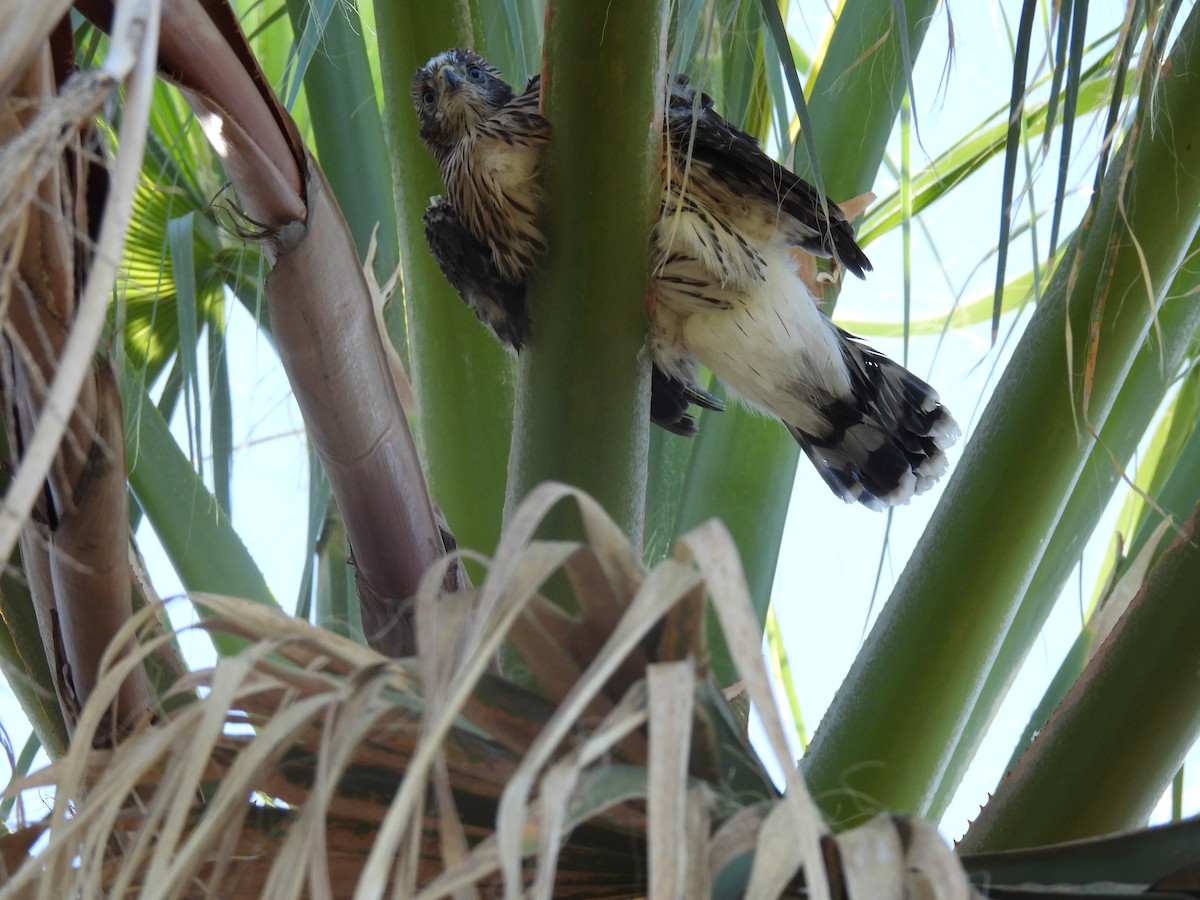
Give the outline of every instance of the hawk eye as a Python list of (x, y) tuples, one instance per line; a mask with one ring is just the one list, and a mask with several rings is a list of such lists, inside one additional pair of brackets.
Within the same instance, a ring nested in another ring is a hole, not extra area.
[(477, 65), (470, 65), (466, 71), (469, 78), (474, 81), (482, 81), (484, 77), (484, 74), (481, 68)]
[(426, 89), (422, 95), (422, 101), (426, 107), (431, 107), (434, 105), (436, 98), (435, 92), (430, 89)]

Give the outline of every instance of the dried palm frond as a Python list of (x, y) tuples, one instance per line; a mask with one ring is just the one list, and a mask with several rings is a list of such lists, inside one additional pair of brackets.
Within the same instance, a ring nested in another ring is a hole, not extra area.
[[(128, 520), (122, 405), (114, 371), (100, 344), (141, 162), (155, 65), (158, 4), (121, 2), (112, 10), (111, 39), (102, 67), (76, 71), (68, 12), (57, 3), (16, 18), (4, 12), (5, 42), (20, 58), (0, 63), (0, 345), (1, 467), (5, 473), (0, 528), (0, 556), (24, 576), (19, 599), (6, 590), (0, 605), (14, 650), (5, 657), (25, 679), (20, 691), (42, 742), (54, 752), (62, 749), (81, 705), (90, 697), (98, 661), (131, 613), (133, 592), (128, 529), (114, 525)], [(115, 730), (92, 738), (108, 742), (155, 704), (155, 689), (145, 671), (131, 669), (122, 689), (111, 697), (121, 711)], [(112, 132), (116, 146), (102, 139), (101, 115), (115, 103), (123, 84), (122, 113)], [(53, 686), (58, 709), (50, 709), (32, 694), (32, 685)]]
[[(179, 682), (176, 695), (193, 699), (144, 722), (117, 749), (92, 750), (86, 737), (103, 719), (106, 700), (137, 656), (110, 657), (67, 757), (9, 789), (54, 786), (56, 807), (48, 822), (30, 828), (48, 832), (48, 844), (13, 872), (0, 896), (443, 897), (700, 897), (733, 883), (749, 897), (830, 896), (831, 884), (864, 884), (865, 863), (879, 867), (900, 891), (941, 878), (927, 896), (966, 897), (966, 881), (933, 830), (881, 820), (841, 838), (831, 838), (790, 759), (760, 658), (760, 642), (736, 553), (722, 527), (712, 522), (682, 538), (675, 556), (646, 573), (626, 539), (590, 497), (552, 483), (535, 490), (513, 517), (481, 587), (442, 595), (444, 563), (428, 572), (417, 600), (419, 656), (396, 661), (260, 604), (216, 596), (194, 597), (209, 612), (202, 627), (246, 639), (245, 650)], [(788, 785), (781, 797), (705, 669), (703, 602), (712, 602)], [(567, 497), (577, 503), (586, 539), (577, 543), (534, 540), (542, 517)], [(537, 685), (520, 685), (495, 673), (497, 654), (506, 639), (514, 643)], [(568, 616), (538, 593), (549, 577), (562, 569), (568, 574), (578, 614)], [(0, 842), (9, 866), (23, 855), (27, 831)]]

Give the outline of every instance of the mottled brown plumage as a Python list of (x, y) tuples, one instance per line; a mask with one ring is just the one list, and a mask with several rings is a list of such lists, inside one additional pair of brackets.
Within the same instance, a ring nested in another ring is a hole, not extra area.
[[(468, 231), (485, 241), (501, 276), (512, 281), (523, 280), (544, 249), (544, 238), (536, 221), (542, 200), (537, 175), (542, 149), (550, 138), (550, 123), (538, 113), (538, 87), (535, 81), (518, 97), (500, 77), (500, 73), (475, 53), (451, 50), (436, 57), (414, 77), (413, 92), (421, 123), (420, 134), (441, 170), (451, 202)], [(430, 96), (436, 99), (433, 108), (428, 105)]]
[[(655, 363), (651, 409), (656, 422), (682, 434), (695, 432), (688, 404), (719, 408), (717, 401), (699, 388), (694, 375), (697, 362), (703, 363), (745, 402), (780, 418), (838, 497), (877, 509), (905, 502), (934, 483), (946, 469), (945, 449), (958, 437), (957, 425), (925, 382), (830, 323), (794, 266), (793, 248), (829, 258), (861, 278), (872, 268), (842, 210), (763, 152), (756, 141), (715, 113), (712, 101), (681, 77), (670, 84), (666, 106), (660, 214), (651, 238), (654, 281), (649, 343)], [(539, 222), (542, 198), (538, 182), (539, 159), (552, 131), (539, 112), (539, 82), (535, 77), (518, 96), (494, 68), (472, 51), (450, 50), (436, 56), (414, 76), (413, 95), (423, 137), (441, 170), (450, 197), (435, 199), (426, 217), (426, 233), (435, 256), (456, 290), (507, 345), (520, 349), (530, 334), (524, 286), (546, 243)]]

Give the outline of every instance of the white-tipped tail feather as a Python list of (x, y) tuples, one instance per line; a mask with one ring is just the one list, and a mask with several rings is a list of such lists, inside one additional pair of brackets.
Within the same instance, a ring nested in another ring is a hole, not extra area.
[(922, 494), (936, 483), (949, 467), (945, 452), (960, 436), (959, 428), (929, 385), (899, 365), (838, 328), (852, 381), (852, 396), (831, 403), (821, 411), (829, 426), (818, 434), (788, 425), (790, 431), (833, 491), (847, 502), (857, 501), (875, 510), (908, 502), (915, 495)]

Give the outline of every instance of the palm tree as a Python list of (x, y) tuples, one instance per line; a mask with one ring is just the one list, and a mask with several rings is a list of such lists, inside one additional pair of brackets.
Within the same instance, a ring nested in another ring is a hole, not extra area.
[[(471, 896), (480, 885), (543, 896), (884, 895), (886, 878), (961, 896), (1005, 884), (1124, 881), (1146, 887), (1194, 857), (1196, 821), (1096, 842), (1061, 844), (1141, 825), (1198, 734), (1196, 478), (1198, 274), (1191, 254), (1200, 220), (1200, 9), (1131, 0), (1122, 26), (1088, 47), (1087, 5), (1022, 3), (1014, 34), (1012, 102), (917, 172), (903, 150), (896, 195), (884, 198), (859, 225), (865, 242), (916, 219), (988, 162), (1003, 159), (995, 294), (937, 327), (990, 318), (994, 335), (1025, 298), (1037, 302), (923, 536), (797, 770), (758, 657), (797, 449), (781, 430), (737, 408), (704, 418), (693, 441), (647, 432), (644, 365), (638, 364), (657, 137), (648, 123), (665, 68), (686, 70), (835, 199), (866, 193), (882, 164), (897, 115), (906, 121), (912, 75), (936, 1), (845, 0), (818, 55), (791, 46), (779, 4), (736, 0), (331, 5), (59, 4), (4, 21), (4, 421), (9, 569), (2, 583), (5, 674), (53, 763), (16, 786), (54, 785), (55, 808), (3, 838), (7, 895)], [(414, 67), (445, 46), (476, 45), (508, 73), (545, 70), (551, 249), (533, 288), (539, 336), (517, 363), (491, 343), (436, 270), (419, 233), (427, 197), (441, 189), (419, 140), (406, 86)], [(314, 459), (304, 605), (283, 614), (228, 518), (232, 453), (225, 323), (228, 303), (251, 312), (285, 368), (304, 417)], [(920, 816), (938, 817), (1143, 437), (1125, 536), (1079, 646), (1048, 693), (1020, 759), (952, 857)], [(144, 521), (156, 532), (212, 634), (222, 661), (211, 670), (188, 672), (123, 524)], [(1060, 179), (1049, 215), (1049, 236), (1013, 278), (1014, 234), (1045, 235), (1031, 188), (1015, 171), (1054, 143), (1071, 159), (1075, 129), (1097, 122), (1094, 192), (1077, 223)], [(212, 490), (165, 426), (179, 400), (209, 394), (211, 415), (192, 417), (196, 450), (209, 446)], [(764, 754), (783, 767), (782, 797), (719, 689), (737, 683), (765, 717)], [(1040, 17), (1050, 48), (1044, 79), (1031, 50)], [(496, 548), (490, 567), (448, 548)], [(380, 308), (399, 264), (401, 296)]]

